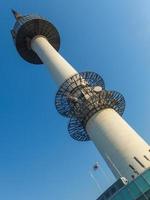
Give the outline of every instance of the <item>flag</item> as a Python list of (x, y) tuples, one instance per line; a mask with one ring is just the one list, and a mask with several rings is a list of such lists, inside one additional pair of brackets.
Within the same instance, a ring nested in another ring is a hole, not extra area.
[(97, 161), (93, 166), (93, 170), (95, 171), (99, 169), (99, 163)]

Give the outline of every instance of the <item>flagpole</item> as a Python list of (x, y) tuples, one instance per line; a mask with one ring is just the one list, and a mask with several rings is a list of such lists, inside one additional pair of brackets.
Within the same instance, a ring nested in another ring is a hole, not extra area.
[(119, 176), (120, 177), (122, 177), (122, 175), (118, 169), (115, 164), (107, 154), (106, 156), (107, 160), (108, 160), (117, 173)]
[(105, 173), (104, 169), (100, 166), (100, 168), (99, 175), (102, 171), (102, 173), (106, 179), (108, 181), (106, 182), (110, 184), (110, 177)]
[(101, 187), (96, 179), (90, 169), (89, 174), (91, 178), (92, 178), (96, 185), (99, 191), (102, 193), (103, 191), (102, 187)]
[(101, 165), (100, 165), (97, 161), (93, 167), (94, 171), (98, 171), (98, 169), (100, 169), (99, 172), (100, 176), (102, 174), (104, 176), (107, 183), (110, 184), (110, 182), (111, 178), (107, 175)]

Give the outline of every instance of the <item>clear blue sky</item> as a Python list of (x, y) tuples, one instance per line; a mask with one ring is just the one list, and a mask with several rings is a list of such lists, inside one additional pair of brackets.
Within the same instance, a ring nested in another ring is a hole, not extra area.
[(96, 173), (95, 175), (103, 189), (113, 182), (114, 178), (96, 149), (92, 142), (82, 143), (72, 140), (67, 131), (67, 120), (59, 115), (55, 110), (54, 101), (57, 88), (50, 76), (46, 67), (42, 65), (40, 66), (31, 65), (20, 58), (15, 48), (10, 34), (10, 30), (14, 24), (14, 20), (10, 12), (11, 7), (16, 9), (24, 14), (35, 13), (39, 14), (47, 18), (56, 25), (61, 35), (61, 46), (60, 53), (79, 71), (91, 70), (101, 74), (105, 81), (107, 88), (120, 91), (125, 97), (127, 106), (124, 117), (149, 144), (150, 138), (150, 38), (150, 0), (144, 0), (35, 0), (2, 0), (0, 6), (0, 21), (1, 27), (0, 36), (1, 40), (0, 43), (1, 48), (0, 53), (0, 161), (0, 199), (7, 200), (81, 200), (94, 200), (99, 196), (99, 192), (95, 185), (89, 176), (89, 169), (97, 160), (109, 176), (109, 181), (105, 181), (104, 175), (100, 172)]

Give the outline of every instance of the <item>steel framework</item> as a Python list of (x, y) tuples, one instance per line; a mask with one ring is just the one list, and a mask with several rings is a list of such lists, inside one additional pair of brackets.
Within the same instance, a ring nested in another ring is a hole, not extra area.
[(119, 92), (113, 91), (109, 91), (105, 90), (105, 85), (103, 80), (99, 74), (92, 72), (80, 72), (82, 73), (76, 74), (64, 82), (56, 94), (55, 103), (57, 111), (62, 115), (66, 117), (71, 118), (68, 126), (68, 130), (71, 137), (76, 140), (81, 141), (85, 141), (90, 140), (85, 127), (88, 121), (95, 113), (99, 111), (107, 108), (111, 108), (118, 112), (121, 116), (123, 114), (125, 107), (125, 100), (123, 96)]

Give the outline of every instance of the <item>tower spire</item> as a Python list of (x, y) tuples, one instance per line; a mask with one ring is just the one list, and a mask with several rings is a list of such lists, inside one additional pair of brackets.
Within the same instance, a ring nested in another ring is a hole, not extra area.
[(22, 17), (22, 15), (13, 9), (11, 10), (16, 20), (17, 20)]

